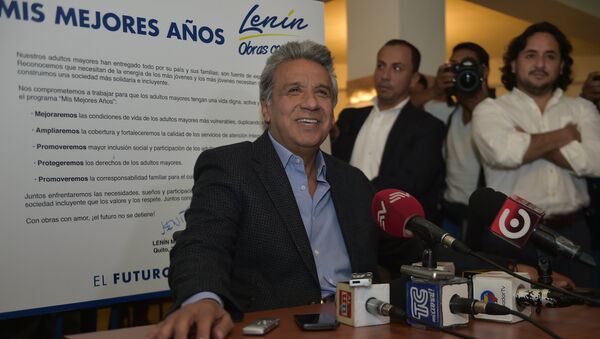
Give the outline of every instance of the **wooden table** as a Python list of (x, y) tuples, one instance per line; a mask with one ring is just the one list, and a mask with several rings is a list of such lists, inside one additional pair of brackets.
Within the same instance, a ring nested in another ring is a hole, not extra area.
[[(335, 304), (326, 304), (322, 305), (313, 305), (257, 312), (247, 313), (243, 321), (236, 324), (227, 339), (248, 338), (262, 338), (254, 336), (244, 336), (241, 332), (243, 327), (259, 318), (266, 317), (280, 317), (281, 325), (263, 337), (270, 339), (282, 338), (287, 339), (302, 338), (319, 339), (323, 338), (366, 339), (411, 338), (456, 338), (455, 336), (434, 330), (428, 330), (412, 327), (406, 324), (396, 323), (385, 325), (355, 328), (342, 324), (337, 330), (308, 332), (300, 330), (293, 320), (293, 314), (324, 312), (335, 314)], [(556, 309), (543, 309), (541, 315), (533, 315), (533, 318), (564, 338), (600, 338), (600, 308), (585, 306), (573, 306), (568, 308)], [(514, 324), (508, 324), (477, 319), (472, 319), (467, 327), (454, 329), (458, 332), (479, 338), (499, 338), (503, 339), (524, 338), (550, 338), (547, 334), (531, 324), (524, 321)], [(143, 338), (153, 325), (67, 336), (72, 339), (116, 339)]]

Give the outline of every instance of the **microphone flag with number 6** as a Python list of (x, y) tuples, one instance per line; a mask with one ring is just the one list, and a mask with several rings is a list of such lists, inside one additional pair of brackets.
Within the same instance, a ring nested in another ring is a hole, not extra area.
[(557, 232), (544, 225), (541, 220), (544, 213), (536, 206), (526, 200), (514, 196), (509, 198), (504, 194), (489, 188), (480, 188), (473, 192), (469, 200), (470, 220), (470, 227), (480, 227), (490, 225), (491, 232), (504, 240), (520, 248), (524, 246), (530, 238), (539, 247), (552, 254), (559, 254), (582, 263), (591, 267), (597, 267), (594, 258), (589, 254), (584, 252), (581, 247)]
[(527, 201), (517, 196), (511, 196), (506, 199), (489, 230), (495, 235), (521, 249), (528, 241), (538, 223), (543, 217), (544, 213), (538, 208)]

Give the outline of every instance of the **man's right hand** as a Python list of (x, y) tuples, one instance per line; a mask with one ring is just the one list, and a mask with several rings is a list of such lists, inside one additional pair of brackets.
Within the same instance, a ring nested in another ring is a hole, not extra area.
[(196, 302), (183, 306), (175, 312), (171, 314), (164, 320), (158, 324), (148, 333), (147, 338), (152, 339), (166, 339), (170, 338), (179, 339), (187, 339), (189, 335), (194, 335), (195, 338), (200, 338), (207, 339), (211, 338), (222, 339), (226, 337), (233, 327), (233, 323), (229, 314), (219, 303), (212, 299), (203, 299)]
[(433, 83), (429, 87), (424, 90), (417, 93), (411, 94), (410, 98), (414, 105), (418, 107), (421, 107), (431, 100), (445, 100), (446, 95), (446, 91), (454, 86), (454, 74), (450, 68), (451, 64), (442, 64), (438, 69), (438, 71)]
[(452, 64), (442, 64), (438, 69), (438, 70), (433, 87), (435, 92), (437, 96), (445, 95), (446, 91), (454, 86), (455, 82), (455, 74), (451, 70)]

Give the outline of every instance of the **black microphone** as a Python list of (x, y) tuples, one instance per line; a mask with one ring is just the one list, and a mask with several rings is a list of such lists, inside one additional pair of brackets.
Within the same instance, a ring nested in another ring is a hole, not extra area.
[(540, 223), (543, 213), (537, 206), (517, 196), (508, 197), (504, 194), (489, 188), (479, 188), (469, 197), (469, 209), (475, 222), (490, 226), (492, 233), (520, 248), (531, 239), (536, 245), (553, 254), (559, 254), (578, 261), (592, 267), (596, 267), (596, 263), (592, 256), (582, 251), (581, 246), (575, 244), (570, 240)]
[(406, 313), (401, 309), (392, 305), (392, 304), (385, 302), (371, 296), (367, 301), (365, 306), (368, 312), (374, 315), (377, 315), (389, 317), (391, 316), (398, 317), (405, 317)]
[(510, 309), (502, 305), (494, 303), (487, 303), (479, 301), (475, 299), (461, 297), (455, 294), (450, 301), (450, 309), (452, 313), (464, 313), (472, 315), (478, 314), (499, 315), (506, 315), (511, 313)]

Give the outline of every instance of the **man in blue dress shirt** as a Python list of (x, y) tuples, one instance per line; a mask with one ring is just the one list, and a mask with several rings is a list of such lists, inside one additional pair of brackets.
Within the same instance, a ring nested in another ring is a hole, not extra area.
[[(357, 169), (320, 151), (319, 147), (330, 131), (333, 121), (333, 109), (337, 100), (337, 85), (330, 53), (324, 46), (308, 41), (287, 43), (269, 57), (261, 76), (260, 87), (261, 112), (268, 127), (263, 135), (253, 142), (244, 142), (205, 151), (198, 158), (194, 171), (193, 199), (186, 215), (187, 227), (180, 236), (172, 252), (169, 280), (175, 300), (175, 311), (152, 331), (152, 338), (187, 337), (188, 331), (196, 331), (196, 337), (225, 337), (232, 327), (232, 320), (244, 312), (316, 303), (331, 299), (337, 282), (350, 280), (351, 272), (376, 272), (377, 244), (383, 234), (370, 217), (370, 206), (374, 191), (368, 179)], [(419, 253), (411, 258), (406, 257), (407, 262), (417, 258)]]

